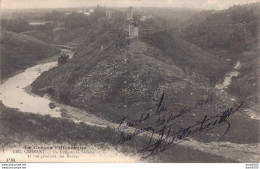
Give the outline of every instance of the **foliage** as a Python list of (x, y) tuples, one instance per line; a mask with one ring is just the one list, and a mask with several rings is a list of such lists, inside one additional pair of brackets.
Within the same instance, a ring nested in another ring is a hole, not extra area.
[(70, 94), (68, 90), (62, 90), (59, 94), (59, 98), (62, 103), (69, 104), (70, 102)]
[(59, 57), (58, 62), (58, 64), (61, 65), (65, 64), (65, 62), (66, 64), (69, 58), (69, 55), (63, 54)]
[(21, 32), (32, 30), (32, 26), (29, 25), (28, 21), (27, 21), (24, 19), (18, 18), (20, 19), (1, 19), (1, 24), (2, 30), (16, 32), (20, 33)]
[(207, 49), (223, 50), (227, 50), (231, 53), (239, 53), (243, 51), (252, 49), (257, 43), (257, 24), (258, 26), (257, 13), (259, 3), (255, 3), (257, 4), (252, 4), (240, 6), (234, 6), (226, 10), (222, 11), (215, 12), (214, 14), (208, 16), (204, 21), (197, 23), (191, 25), (182, 31), (182, 37), (187, 40), (197, 45)]

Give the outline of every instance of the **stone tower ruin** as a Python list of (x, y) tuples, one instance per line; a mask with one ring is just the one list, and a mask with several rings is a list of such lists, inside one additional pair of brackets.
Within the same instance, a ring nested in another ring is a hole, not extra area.
[(137, 25), (134, 20), (133, 15), (134, 17), (134, 11), (133, 7), (131, 7), (127, 9), (127, 13), (128, 27), (129, 39), (138, 38), (138, 32), (139, 30)]
[(137, 26), (134, 24), (130, 24), (129, 27), (128, 31), (129, 33), (129, 38), (131, 39), (137, 37), (138, 37), (138, 26)]

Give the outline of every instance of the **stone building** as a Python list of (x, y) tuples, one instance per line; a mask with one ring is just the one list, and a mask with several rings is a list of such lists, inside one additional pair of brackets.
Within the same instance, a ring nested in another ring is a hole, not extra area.
[(129, 38), (132, 39), (133, 38), (137, 38), (138, 36), (138, 26), (134, 24), (130, 24), (132, 25), (129, 25), (129, 29), (128, 30), (129, 34)]

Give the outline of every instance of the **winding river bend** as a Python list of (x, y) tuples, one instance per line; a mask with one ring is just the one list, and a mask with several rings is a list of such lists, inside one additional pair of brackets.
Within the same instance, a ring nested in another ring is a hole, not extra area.
[(232, 80), (232, 77), (237, 77), (239, 75), (239, 71), (237, 71), (241, 68), (241, 64), (240, 61), (237, 61), (233, 68), (234, 68), (234, 70), (227, 74), (224, 79), (223, 83), (220, 83), (215, 86), (217, 89), (223, 90), (227, 88), (229, 88), (227, 87), (231, 84)]
[(13, 108), (17, 108), (19, 110), (23, 112), (31, 112), (43, 115), (47, 115), (48, 114), (54, 117), (61, 117), (60, 114), (60, 109), (58, 108), (50, 109), (49, 106), (50, 101), (47, 99), (37, 96), (33, 96), (29, 94), (24, 91), (24, 88), (31, 84), (41, 73), (50, 69), (56, 66), (57, 66), (57, 62), (52, 62), (50, 63), (40, 64), (27, 69), (24, 72), (17, 75), (9, 79), (4, 83), (1, 85), (0, 90), (0, 98), (5, 106)]
[[(49, 108), (49, 103), (53, 102), (47, 97), (41, 97), (27, 92), (25, 88), (31, 85), (34, 80), (44, 72), (58, 65), (57, 61), (51, 61), (53, 62), (41, 63), (25, 70), (25, 71), (10, 78), (0, 85), (0, 99), (4, 105), (11, 108), (15, 108), (23, 112), (29, 112), (42, 115), (49, 115), (53, 117), (61, 117), (61, 109), (65, 109), (67, 111), (69, 118), (75, 122), (83, 122), (88, 125), (91, 125), (99, 127), (106, 127), (108, 126), (117, 130), (118, 124), (107, 121), (98, 117), (94, 115), (70, 106), (65, 105), (57, 103), (54, 103), (58, 106), (53, 109)], [(259, 156), (258, 147), (259, 149), (259, 144), (239, 144), (224, 142), (201, 143), (194, 140), (187, 141), (183, 141), (180, 145), (188, 147), (209, 153), (225, 157), (230, 159), (237, 160), (241, 162), (245, 161), (250, 162), (255, 162)], [(240, 66), (240, 62), (236, 62), (238, 63), (234, 66), (235, 72), (231, 72), (225, 79), (223, 83), (215, 86), (221, 90), (225, 89), (231, 82), (232, 76), (238, 76), (239, 73), (238, 70)], [(64, 50), (71, 58), (74, 53), (70, 50)], [(131, 162), (140, 162), (139, 158), (135, 159), (137, 157), (131, 157)], [(131, 127), (129, 133), (133, 133), (135, 129)], [(119, 153), (117, 152), (113, 152), (110, 156)], [(129, 159), (129, 156), (125, 155), (125, 159)], [(145, 133), (148, 135), (150, 133)], [(129, 160), (122, 160), (127, 161)]]
[[(48, 114), (52, 116), (53, 117), (61, 117), (60, 113), (60, 108), (57, 107), (53, 109), (50, 109), (49, 104), (51, 101), (45, 98), (40, 97), (35, 95), (32, 95), (26, 92), (25, 92), (24, 88), (32, 84), (33, 81), (44, 72), (49, 70), (54, 67), (58, 65), (58, 61), (53, 61), (55, 62), (44, 63), (28, 68), (25, 71), (10, 78), (2, 84), (1, 83), (0, 90), (0, 99), (3, 103), (4, 105), (8, 107), (15, 108), (23, 112), (31, 112), (43, 115), (47, 115)], [(67, 53), (71, 59), (73, 52), (70, 50), (62, 50), (63, 53)]]
[[(88, 125), (99, 127), (113, 126), (107, 122), (100, 119), (90, 114), (87, 114), (75, 108), (57, 103), (55, 104), (58, 106), (53, 109), (50, 108), (49, 105), (52, 101), (47, 97), (41, 97), (33, 94), (29, 91), (24, 89), (33, 83), (36, 79), (38, 77), (44, 72), (49, 70), (59, 65), (57, 61), (52, 61), (48, 62), (44, 61), (44, 62), (29, 68), (18, 74), (10, 78), (0, 85), (0, 100), (6, 107), (13, 108), (17, 109), (22, 112), (28, 112), (43, 115), (49, 115), (56, 118), (61, 118), (61, 108), (66, 109), (70, 117), (69, 118), (75, 122), (83, 122)], [(89, 150), (95, 150), (95, 153), (86, 153), (87, 159), (80, 159), (88, 162), (100, 162), (101, 159), (103, 163), (104, 162), (145, 162), (138, 157), (139, 156), (128, 155), (118, 151), (112, 147), (105, 150), (95, 145), (87, 145), (89, 148)], [(62, 52), (68, 54), (70, 59), (71, 59), (74, 53), (72, 50), (62, 49)], [(2, 155), (8, 157), (10, 152), (6, 150)], [(84, 118), (81, 118), (83, 114)], [(57, 59), (58, 57), (53, 56)]]

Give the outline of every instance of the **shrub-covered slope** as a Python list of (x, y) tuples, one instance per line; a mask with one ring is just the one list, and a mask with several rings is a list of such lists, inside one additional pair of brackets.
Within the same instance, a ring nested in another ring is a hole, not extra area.
[[(33, 92), (40, 94), (44, 94), (42, 88), (52, 88), (55, 92), (49, 93), (54, 100), (83, 109), (98, 116), (118, 123), (121, 118), (127, 116), (131, 119), (139, 119), (143, 113), (155, 112), (162, 93), (166, 93), (165, 104), (171, 108), (174, 116), (181, 112), (186, 112), (177, 120), (180, 124), (181, 128), (192, 124), (197, 121), (202, 120), (206, 114), (212, 116), (218, 114), (235, 105), (224, 92), (220, 94), (210, 85), (213, 81), (209, 80), (211, 76), (217, 80), (223, 66), (223, 62), (218, 60), (215, 56), (203, 51), (202, 49), (179, 38), (170, 35), (163, 31), (146, 33), (142, 32), (138, 40), (129, 40), (120, 20), (116, 20), (109, 21), (102, 18), (89, 30), (85, 41), (78, 49), (74, 57), (65, 64), (44, 73), (32, 84)], [(214, 136), (210, 132), (200, 139), (204, 141), (210, 141), (215, 135), (219, 135), (223, 132), (220, 128)], [(243, 133), (247, 133), (250, 129), (246, 128), (237, 136), (241, 142), (247, 142), (248, 140), (242, 139)], [(233, 119), (233, 123), (239, 124), (244, 117), (237, 113), (236, 117)], [(200, 101), (212, 94), (212, 98), (209, 103), (200, 105)], [(256, 133), (251, 133), (250, 138), (254, 143), (257, 139)], [(155, 125), (154, 118), (146, 122), (150, 125)], [(233, 131), (228, 140), (237, 141), (233, 139), (235, 131)], [(258, 123), (254, 121), (254, 125), (247, 126), (254, 128)], [(195, 106), (194, 110), (191, 108)]]
[[(211, 89), (208, 83), (207, 77), (195, 66), (189, 73), (185, 72), (185, 66), (190, 66), (185, 59), (192, 58), (195, 60), (201, 60), (201, 54), (203, 58), (212, 57), (212, 59), (208, 59), (200, 65), (207, 66), (217, 63), (213, 56), (193, 46), (189, 46), (189, 43), (184, 43), (181, 50), (177, 47), (171, 48), (171, 53), (177, 52), (172, 58), (165, 54), (164, 49), (152, 44), (146, 43), (141, 37), (138, 42), (137, 40), (129, 41), (126, 31), (122, 29), (115, 29), (114, 24), (105, 23), (102, 29), (91, 30), (84, 43), (78, 50), (76, 55), (67, 63), (42, 74), (32, 85), (34, 92), (39, 93), (40, 89), (46, 87), (51, 87), (56, 91), (53, 97), (57, 100), (84, 109), (111, 120), (116, 121), (127, 114), (131, 117), (136, 118), (142, 113), (154, 110), (157, 102), (164, 91), (169, 97), (168, 101), (172, 102), (172, 106), (178, 111), (182, 108), (189, 105), (194, 105), (198, 99), (208, 94)], [(174, 57), (179, 58), (184, 57), (183, 65), (175, 62)], [(181, 46), (183, 45), (171, 39), (170, 43)], [(194, 50), (189, 55), (186, 54), (191, 50)]]
[[(144, 33), (142, 37), (143, 41), (159, 49), (163, 52), (163, 56), (155, 56), (159, 59), (164, 58), (167, 63), (175, 64), (188, 73), (194, 72), (203, 75), (207, 78), (209, 83), (213, 85), (218, 81), (223, 78), (224, 74), (226, 73), (228, 64), (219, 58), (203, 50), (199, 47), (169, 33), (165, 31), (158, 31), (160, 32), (148, 33)], [(153, 53), (150, 54), (153, 55)]]

